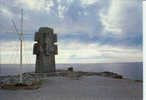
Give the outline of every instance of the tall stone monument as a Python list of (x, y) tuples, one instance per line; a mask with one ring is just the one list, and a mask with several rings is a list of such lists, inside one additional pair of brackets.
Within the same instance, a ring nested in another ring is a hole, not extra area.
[(57, 35), (55, 34), (54, 33), (52, 28), (45, 27), (41, 27), (39, 30), (39, 32), (36, 32), (35, 35), (35, 41), (38, 42), (34, 44), (33, 50), (33, 54), (37, 55), (36, 56), (36, 61), (35, 72), (38, 73), (44, 73), (55, 72), (55, 53), (56, 55), (58, 51), (57, 49), (57, 45), (53, 44), (56, 42), (57, 42)]

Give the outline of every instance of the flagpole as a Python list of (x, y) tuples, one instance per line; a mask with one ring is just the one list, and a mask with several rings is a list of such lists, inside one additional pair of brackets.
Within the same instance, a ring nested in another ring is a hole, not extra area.
[(23, 79), (22, 73), (23, 75), (22, 69), (23, 65), (22, 64), (23, 57), (22, 59), (22, 47), (23, 43), (22, 39), (23, 35), (23, 9), (21, 9), (21, 27), (20, 40), (20, 83), (22, 83), (23, 82), (22, 77)]

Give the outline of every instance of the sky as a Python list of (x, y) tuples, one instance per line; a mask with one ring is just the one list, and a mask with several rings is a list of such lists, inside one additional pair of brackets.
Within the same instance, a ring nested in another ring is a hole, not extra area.
[(142, 43), (142, 8), (142, 0), (0, 0), (0, 45), (1, 63), (19, 63), (19, 42), (18, 37), (12, 24), (12, 20), (14, 20), (19, 31), (20, 31), (20, 11), (22, 7), (24, 11), (24, 23), (23, 28), (24, 32), (23, 57), (23, 63), (35, 63), (35, 57), (32, 52), (33, 48), (34, 41), (33, 40), (35, 31), (38, 31), (39, 27), (49, 27), (53, 28), (58, 37), (58, 42), (56, 43), (58, 46), (58, 55), (56, 55), (56, 63), (96, 63), (131, 62), (143, 62)]

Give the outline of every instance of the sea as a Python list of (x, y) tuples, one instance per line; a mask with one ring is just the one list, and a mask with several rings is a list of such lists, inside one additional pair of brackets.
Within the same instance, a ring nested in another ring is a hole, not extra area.
[[(141, 62), (130, 62), (128, 63), (87, 63), (85, 64), (81, 63), (76, 63), (70, 64), (72, 63), (66, 64), (56, 64), (56, 69), (67, 69), (69, 67), (73, 67), (75, 71), (79, 71), (94, 72), (102, 72), (107, 71), (117, 73), (121, 75), (123, 75), (124, 78), (126, 78), (134, 80), (143, 80), (143, 63)], [(20, 70), (20, 68), (19, 64), (0, 64), (0, 74), (1, 76), (6, 75), (14, 75), (19, 74)], [(34, 72), (35, 70), (35, 64), (23, 64), (23, 68), (22, 66), (23, 72)]]

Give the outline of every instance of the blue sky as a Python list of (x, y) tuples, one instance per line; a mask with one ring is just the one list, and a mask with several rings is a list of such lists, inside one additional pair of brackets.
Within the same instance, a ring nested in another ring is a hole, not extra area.
[[(24, 10), (24, 34), (32, 34), (28, 36), (25, 35), (25, 41), (24, 54), (27, 59), (33, 58), (32, 63), (34, 63), (35, 58), (32, 54), (33, 38), (34, 32), (38, 30), (40, 26), (41, 27), (45, 26), (54, 28), (55, 33), (57, 33), (58, 37), (59, 55), (56, 56), (57, 63), (84, 63), (113, 62), (138, 62), (142, 61), (142, 0), (30, 0), (0, 0), (0, 25), (1, 35), (0, 39), (4, 41), (0, 42), (4, 46), (1, 51), (4, 59), (9, 56), (12, 52), (16, 52), (16, 55), (18, 55), (15, 49), (10, 47), (10, 45), (18, 46), (20, 44), (15, 41), (17, 36), (14, 35), (7, 32), (11, 31), (16, 32), (12, 26), (11, 18), (15, 21), (20, 30), (20, 9), (23, 8)], [(2, 50), (6, 48), (8, 50)], [(26, 59), (26, 64), (28, 62)], [(5, 62), (5, 60), (2, 61)]]

